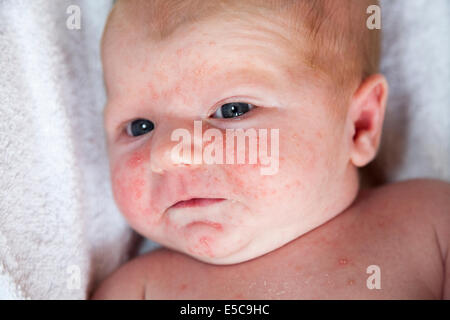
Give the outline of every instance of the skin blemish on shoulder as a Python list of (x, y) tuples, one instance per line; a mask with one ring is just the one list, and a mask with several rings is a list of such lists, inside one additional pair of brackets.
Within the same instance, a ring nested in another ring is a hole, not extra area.
[(340, 258), (338, 262), (340, 263), (338, 264), (343, 266), (348, 264), (348, 262), (347, 258)]
[(180, 290), (181, 291), (186, 290), (188, 287), (188, 285), (184, 283), (182, 284), (181, 284), (179, 288)]
[(236, 294), (233, 298), (234, 299), (244, 299), (244, 297), (242, 293), (240, 293)]
[(351, 286), (355, 284), (355, 281), (351, 279), (350, 280), (349, 279), (347, 283), (350, 287)]

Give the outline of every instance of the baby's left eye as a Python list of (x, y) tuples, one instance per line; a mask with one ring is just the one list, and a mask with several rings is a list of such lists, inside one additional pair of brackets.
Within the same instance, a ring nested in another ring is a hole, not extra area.
[(232, 102), (234, 103), (229, 103), (225, 104), (218, 108), (212, 116), (214, 118), (233, 118), (238, 117), (246, 113), (255, 107), (252, 104), (239, 102)]

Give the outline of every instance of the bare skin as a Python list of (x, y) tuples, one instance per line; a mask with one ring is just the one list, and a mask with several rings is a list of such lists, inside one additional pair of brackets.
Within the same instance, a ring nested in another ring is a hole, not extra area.
[[(115, 272), (94, 295), (95, 299), (288, 299), (450, 299), (449, 268), (450, 184), (434, 180), (418, 179), (383, 186), (378, 188), (362, 190), (353, 205), (333, 219), (276, 250), (252, 260), (237, 264), (224, 266), (208, 264), (169, 249), (159, 249), (139, 257)], [(381, 289), (368, 289), (366, 282), (370, 274), (365, 272), (369, 265), (379, 265), (381, 273)]]
[[(303, 62), (299, 49), (308, 47), (306, 39), (293, 46), (283, 25), (272, 19), (247, 17), (243, 21), (222, 17), (184, 26), (162, 42), (150, 42), (145, 32), (149, 17), (140, 18), (137, 14), (146, 8), (139, 1), (126, 1), (137, 6), (132, 14), (109, 25), (103, 41), (102, 59), (108, 98), (105, 121), (113, 190), (117, 205), (133, 229), (167, 248), (132, 260), (104, 281), (93, 297), (98, 299), (121, 298), (175, 298), (206, 299), (259, 298), (440, 298), (449, 296), (448, 281), (444, 276), (448, 249), (450, 224), (448, 184), (436, 181), (417, 181), (400, 183), (360, 193), (357, 170), (372, 161), (378, 151), (389, 86), (382, 74), (376, 74), (344, 86)], [(176, 144), (170, 137), (180, 127), (191, 131), (194, 120), (202, 120), (205, 127), (217, 129), (225, 135), (227, 129), (279, 129), (279, 171), (274, 175), (260, 175), (261, 163), (236, 165), (175, 163), (170, 154)], [(225, 119), (213, 116), (227, 102), (251, 103), (257, 107), (238, 117)], [(175, 208), (175, 203), (193, 198), (220, 198), (225, 200), (208, 207)], [(152, 120), (155, 129), (139, 136), (130, 136), (126, 127), (136, 119)], [(366, 268), (372, 265), (381, 267), (381, 290), (368, 290)]]

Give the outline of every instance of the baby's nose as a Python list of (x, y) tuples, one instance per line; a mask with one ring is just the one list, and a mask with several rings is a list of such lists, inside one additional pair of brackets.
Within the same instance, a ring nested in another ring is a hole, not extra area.
[[(199, 161), (198, 157), (194, 158), (195, 155), (201, 154), (203, 145), (201, 137), (194, 137), (194, 120), (184, 121), (179, 120), (177, 121), (171, 121), (156, 127), (152, 141), (150, 160), (150, 167), (153, 173), (162, 174), (175, 168), (184, 167), (196, 167), (201, 165), (201, 160)], [(198, 119), (197, 126), (201, 123)]]

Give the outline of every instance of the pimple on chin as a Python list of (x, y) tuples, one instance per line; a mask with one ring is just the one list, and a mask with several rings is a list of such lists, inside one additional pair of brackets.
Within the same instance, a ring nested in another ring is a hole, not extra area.
[(210, 257), (214, 257), (215, 256), (211, 248), (210, 247), (210, 243), (211, 239), (205, 236), (202, 236), (194, 246), (188, 248), (188, 252), (192, 254), (201, 255), (206, 255)]

